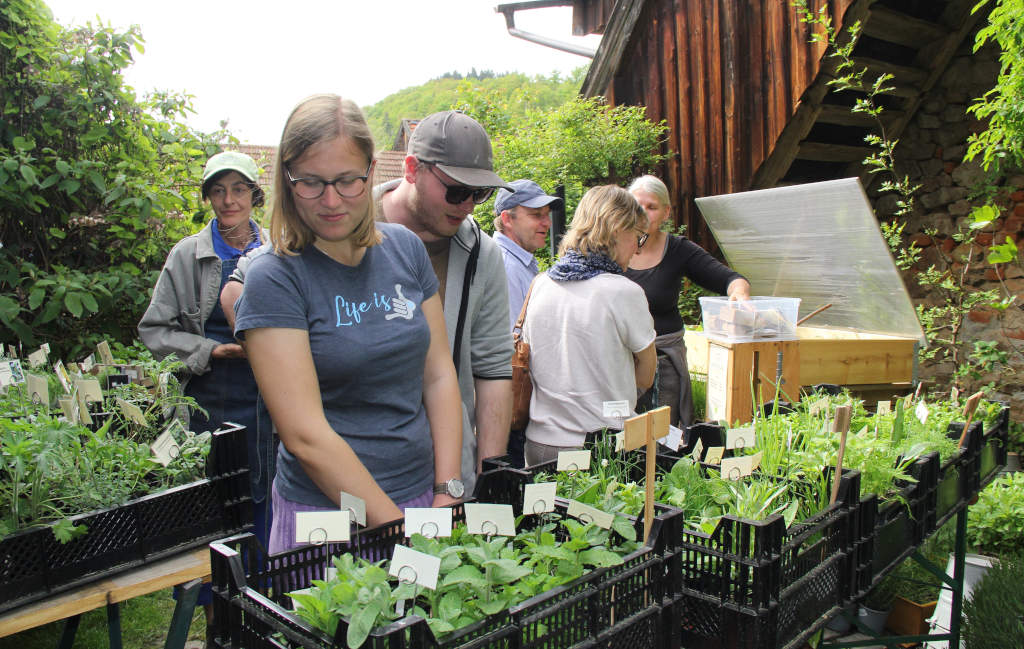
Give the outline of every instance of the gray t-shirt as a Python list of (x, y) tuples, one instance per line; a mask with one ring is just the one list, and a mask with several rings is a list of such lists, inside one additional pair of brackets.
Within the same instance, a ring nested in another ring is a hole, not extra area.
[[(248, 329), (271, 327), (306, 329), (308, 334), (326, 418), (334, 430), (345, 439), (380, 486), (394, 502), (403, 502), (425, 493), (433, 483), (433, 445), (422, 397), (425, 359), (430, 340), (429, 327), (420, 308), (424, 300), (437, 293), (437, 282), (422, 242), (404, 226), (377, 223), (385, 238), (380, 245), (370, 247), (356, 268), (337, 263), (310, 245), (298, 256), (264, 254), (253, 260), (246, 275), (244, 293), (237, 303), (236, 335)], [(279, 447), (277, 487), (283, 497), (299, 503), (327, 507), (333, 506), (283, 444)], [(405, 309), (395, 307), (404, 298)]]

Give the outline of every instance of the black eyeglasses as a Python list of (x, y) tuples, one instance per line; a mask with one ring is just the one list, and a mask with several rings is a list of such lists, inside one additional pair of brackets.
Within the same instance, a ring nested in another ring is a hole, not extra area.
[(289, 169), (285, 169), (288, 179), (297, 195), (301, 198), (309, 200), (320, 198), (328, 185), (333, 186), (338, 195), (344, 198), (354, 198), (362, 195), (366, 188), (366, 183), (375, 161), (371, 161), (366, 170), (365, 174), (361, 176), (341, 176), (329, 181), (314, 177), (293, 178)]
[[(457, 205), (462, 203), (471, 197), (474, 204), (481, 204), (488, 200), (495, 190), (493, 187), (472, 187), (461, 184), (449, 185), (438, 174), (433, 173), (436, 179), (446, 188), (445, 199), (449, 204)], [(427, 165), (432, 171), (435, 165), (428, 163), (422, 163)]]
[(637, 235), (637, 250), (641, 249), (649, 238), (649, 234), (645, 232), (644, 233)]

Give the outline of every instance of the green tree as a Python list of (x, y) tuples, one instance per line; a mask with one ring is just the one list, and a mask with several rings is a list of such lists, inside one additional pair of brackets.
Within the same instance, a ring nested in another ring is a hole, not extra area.
[(32, 345), (50, 341), (57, 356), (72, 355), (104, 336), (129, 341), (170, 246), (205, 220), (196, 182), (206, 158), (219, 150), (226, 133), (197, 134), (181, 121), (191, 109), (187, 96), (158, 93), (141, 100), (124, 82), (121, 72), (144, 47), (137, 26), (122, 34), (102, 25), (65, 29), (55, 23), (48, 7), (39, 0), (8, 0), (0, 9), (0, 209), (0, 321), (3, 325), (0, 342)]
[(984, 168), (1024, 166), (1024, 0), (980, 0), (973, 11), (980, 11), (991, 6), (987, 24), (976, 34), (975, 51), (991, 41), (1001, 48), (1001, 69), (994, 88), (968, 108), (979, 120), (988, 120), (987, 130), (971, 137), (966, 157), (969, 161), (980, 154)]

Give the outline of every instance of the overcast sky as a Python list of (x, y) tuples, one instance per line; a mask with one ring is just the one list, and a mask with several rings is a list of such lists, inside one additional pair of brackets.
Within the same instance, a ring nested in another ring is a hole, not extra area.
[[(200, 0), (47, 0), (59, 24), (77, 26), (97, 19), (116, 28), (140, 24), (146, 49), (124, 76), (140, 95), (153, 88), (191, 93), (196, 114), (189, 122), (204, 131), (215, 130), (221, 120), (228, 120), (231, 131), (245, 143), (276, 144), (288, 113), (301, 98), (319, 92), (336, 92), (366, 107), (403, 88), (415, 86), (450, 71), (492, 70), (497, 73), (515, 71), (531, 75), (569, 72), (590, 60), (509, 36), (502, 15), (494, 11), (498, 0)], [(598, 36), (571, 37), (571, 7), (519, 11), (516, 15), (516, 28), (597, 49)]]

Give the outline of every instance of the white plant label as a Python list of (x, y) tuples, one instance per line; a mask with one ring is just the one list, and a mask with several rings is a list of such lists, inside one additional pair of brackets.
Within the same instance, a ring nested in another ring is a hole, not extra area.
[(516, 532), (512, 505), (472, 503), (466, 503), (464, 506), (467, 530), (471, 534), (490, 536), (514, 536)]
[(568, 500), (567, 515), (577, 519), (586, 524), (592, 523), (604, 529), (610, 529), (614, 519), (614, 515), (574, 500)]
[(350, 539), (350, 529), (351, 523), (349, 511), (332, 511), (297, 512), (295, 516), (295, 542), (300, 544), (321, 545), (325, 543), (346, 542)]
[(78, 422), (78, 413), (77, 400), (70, 397), (62, 397), (58, 399), (58, 403), (66, 420), (70, 423), (74, 423)]
[(365, 501), (357, 496), (344, 492), (340, 492), (339, 503), (339, 509), (343, 511), (348, 511), (353, 521), (364, 527), (366, 524), (366, 510)]
[(150, 446), (156, 461), (166, 467), (176, 457), (180, 454), (180, 446), (174, 435), (173, 426), (168, 426), (154, 442)]
[(441, 507), (437, 508), (406, 508), (404, 526), (406, 538), (416, 534), (420, 534), (428, 538), (443, 537), (451, 537), (453, 524), (452, 517), (452, 509), (448, 507)]
[(27, 374), (26, 378), (29, 397), (33, 403), (47, 405), (50, 403), (49, 399), (48, 384), (46, 378), (33, 374)]
[(668, 435), (658, 440), (658, 442), (665, 446), (672, 451), (677, 451), (682, 440), (683, 430), (677, 427), (670, 425)]
[(25, 377), (20, 361), (16, 360), (8, 360), (0, 361), (0, 388), (10, 385), (24, 383)]
[(97, 344), (97, 353), (100, 359), (103, 364), (112, 365), (114, 361), (108, 342), (104, 340)]
[(739, 480), (743, 477), (748, 476), (752, 473), (752, 464), (751, 460), (752, 456), (738, 456), (740, 457), (725, 458), (721, 460), (721, 465), (720, 470), (723, 478), (734, 481)]
[(885, 400), (881, 401), (878, 401), (876, 407), (876, 414), (880, 415), (884, 415), (890, 413), (892, 409), (892, 405), (890, 400)]
[(91, 354), (81, 361), (80, 365), (84, 373), (90, 373), (93, 368), (95, 364), (94, 356), (95, 355)]
[(28, 355), (28, 360), (30, 367), (36, 367), (46, 365), (48, 360), (46, 351), (41, 348)]
[(431, 590), (436, 589), (441, 562), (440, 558), (414, 550), (400, 544), (395, 544), (394, 551), (388, 570), (388, 574), (395, 577), (404, 582), (414, 583)]
[(555, 500), (557, 489), (557, 482), (547, 482), (545, 483), (534, 483), (525, 485), (524, 492), (523, 514), (528, 515), (554, 511)]
[(81, 424), (88, 426), (93, 423), (87, 407), (87, 401), (84, 393), (76, 387), (72, 397), (77, 401), (78, 408), (79, 420)]
[(606, 418), (616, 418), (623, 419), (630, 416), (631, 412), (628, 400), (615, 400), (611, 401), (604, 401), (602, 404), (602, 416)]
[(614, 448), (615, 452), (620, 452), (624, 450), (625, 446), (625, 435), (623, 432), (613, 433), (612, 437), (614, 441)]
[(144, 427), (147, 425), (143, 411), (136, 405), (127, 401), (122, 398), (116, 398), (116, 402), (125, 418), (126, 418), (140, 426)]
[(62, 361), (58, 360), (53, 366), (56, 375), (64, 390), (67, 394), (71, 394), (72, 388), (71, 379)]
[(99, 380), (95, 379), (75, 379), (73, 384), (86, 403), (93, 402), (103, 402), (103, 392)]
[(928, 408), (923, 400), (918, 403), (915, 409), (915, 414), (919, 421), (923, 424), (925, 424), (927, 420), (930, 413)]
[(693, 459), (697, 462), (701, 462), (704, 448), (702, 440), (698, 438), (695, 445), (691, 455)]
[(558, 455), (556, 467), (556, 471), (584, 471), (589, 470), (591, 457), (591, 450), (574, 450), (572, 451), (561, 451)]
[(829, 400), (826, 398), (821, 398), (811, 404), (808, 410), (811, 417), (815, 417), (827, 411)]
[(725, 448), (721, 446), (717, 446), (708, 448), (704, 461), (706, 464), (713, 465), (717, 465), (721, 463)]
[(755, 446), (756, 442), (755, 429), (748, 427), (732, 429), (726, 431), (726, 438), (725, 449), (736, 449), (751, 448)]

